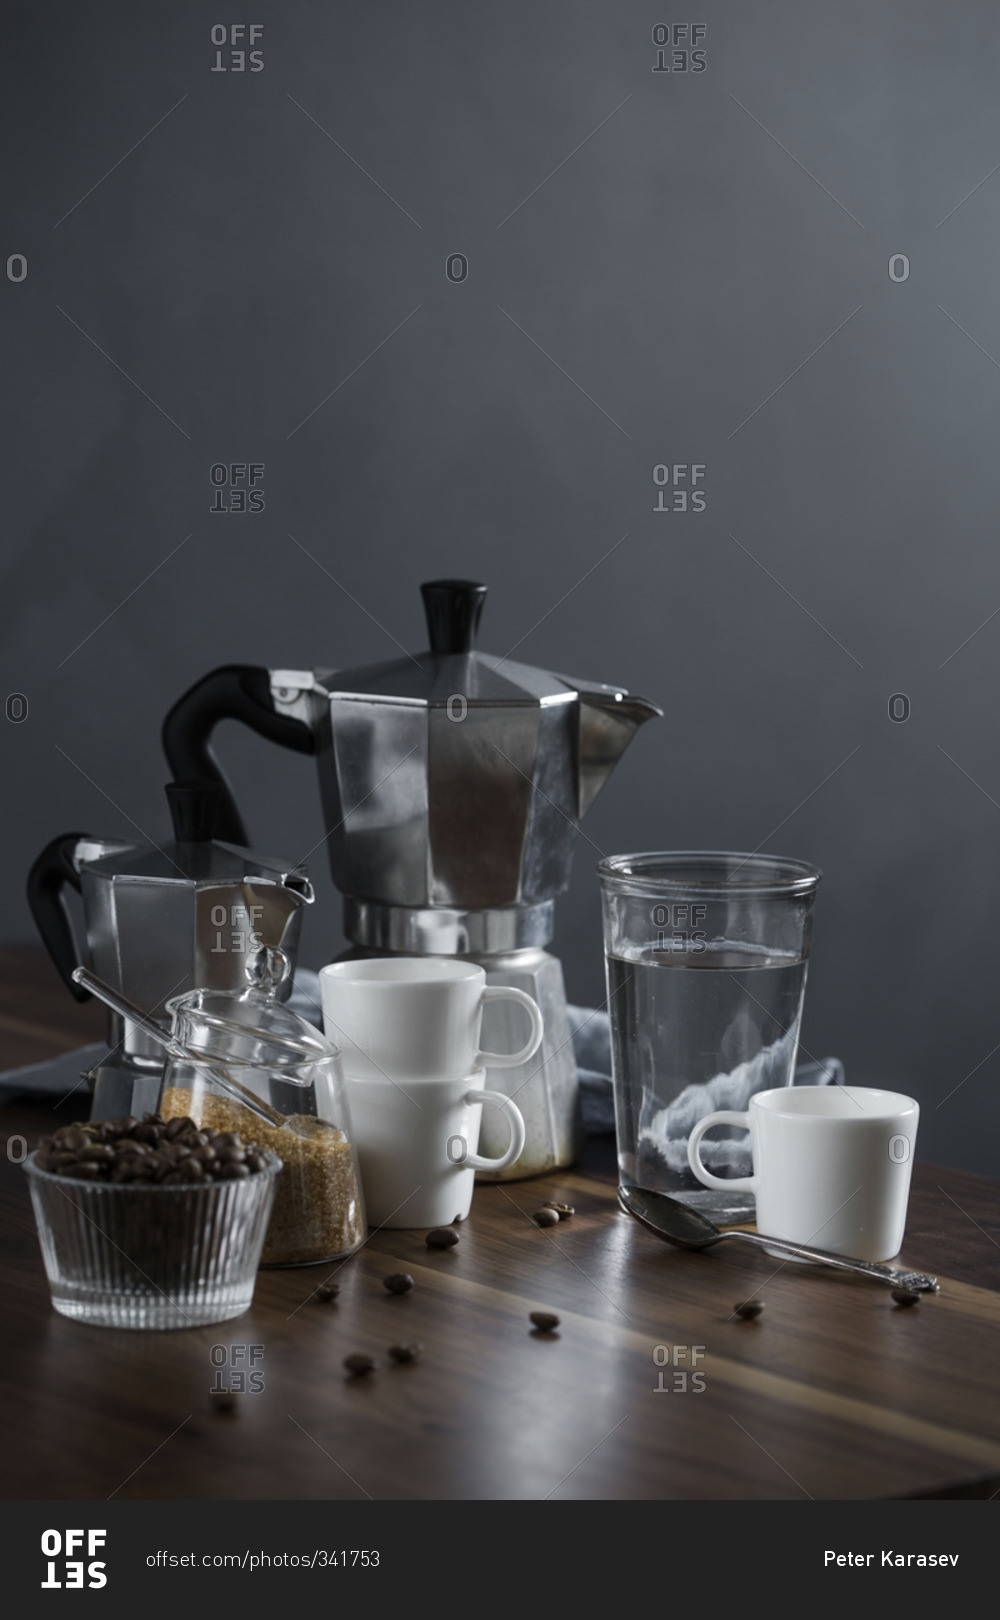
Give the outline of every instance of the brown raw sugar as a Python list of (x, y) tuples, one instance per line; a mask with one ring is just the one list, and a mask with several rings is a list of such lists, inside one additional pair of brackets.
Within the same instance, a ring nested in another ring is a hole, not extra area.
[(279, 1155), (283, 1162), (261, 1261), (261, 1265), (295, 1265), (333, 1259), (353, 1251), (365, 1233), (351, 1144), (345, 1134), (333, 1125), (309, 1115), (289, 1116), (286, 1128), (272, 1127), (237, 1102), (210, 1092), (193, 1092), (190, 1088), (170, 1087), (161, 1096), (160, 1109), (165, 1120), (181, 1116), (194, 1117), (200, 1128), (239, 1133), (243, 1141)]

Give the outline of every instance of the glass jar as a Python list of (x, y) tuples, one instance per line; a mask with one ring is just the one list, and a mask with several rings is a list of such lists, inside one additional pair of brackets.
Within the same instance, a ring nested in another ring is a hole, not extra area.
[(167, 1003), (175, 1039), (190, 1055), (168, 1055), (165, 1065), (158, 1108), (165, 1119), (189, 1115), (203, 1130), (239, 1134), (243, 1140), (280, 1157), (282, 1164), (261, 1261), (264, 1266), (302, 1265), (335, 1260), (353, 1253), (364, 1240), (366, 1224), (339, 1051), (316, 1029), (274, 999), (289, 966), (281, 952), (265, 948), (248, 968), (248, 989), (240, 994), (203, 990), (186, 993)]

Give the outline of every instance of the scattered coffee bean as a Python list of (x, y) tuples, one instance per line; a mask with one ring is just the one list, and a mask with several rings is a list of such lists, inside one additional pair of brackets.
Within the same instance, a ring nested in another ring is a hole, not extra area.
[(536, 1211), (533, 1217), (535, 1224), (542, 1228), (550, 1227), (559, 1224), (560, 1216), (556, 1210), (548, 1205)]
[(529, 1319), (536, 1330), (542, 1333), (552, 1333), (560, 1326), (560, 1317), (553, 1313), (542, 1311), (530, 1312)]
[(451, 1228), (435, 1228), (426, 1234), (425, 1241), (427, 1248), (442, 1250), (453, 1247), (459, 1243), (459, 1235)]
[(417, 1359), (423, 1349), (423, 1345), (416, 1343), (396, 1344), (389, 1347), (388, 1354), (393, 1361), (399, 1364), (410, 1363)]
[(892, 1299), (899, 1307), (908, 1307), (917, 1304), (920, 1298), (920, 1292), (905, 1288), (893, 1288), (891, 1292)]
[(345, 1368), (352, 1377), (364, 1377), (376, 1369), (377, 1364), (373, 1357), (364, 1353), (353, 1353), (344, 1358), (343, 1364)]
[(765, 1308), (764, 1303), (758, 1300), (752, 1299), (738, 1303), (734, 1306), (734, 1314), (742, 1320), (755, 1320), (762, 1314)]
[(554, 1201), (551, 1201), (544, 1207), (553, 1209), (558, 1215), (561, 1221), (571, 1218), (575, 1213), (575, 1208), (567, 1204)]
[(400, 1273), (386, 1275), (383, 1279), (383, 1285), (389, 1293), (399, 1295), (407, 1293), (414, 1288), (414, 1279), (410, 1274)]
[(315, 1291), (314, 1297), (318, 1302), (326, 1303), (334, 1301), (340, 1293), (340, 1285), (334, 1282), (328, 1282), (319, 1286)]
[(212, 1391), (211, 1396), (211, 1406), (213, 1411), (218, 1413), (231, 1414), (237, 1411), (239, 1406), (239, 1400), (237, 1394), (231, 1391)]

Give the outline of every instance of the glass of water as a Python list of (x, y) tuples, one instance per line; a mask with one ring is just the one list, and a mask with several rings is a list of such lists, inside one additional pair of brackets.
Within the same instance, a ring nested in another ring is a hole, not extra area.
[[(814, 899), (821, 872), (803, 861), (763, 855), (697, 851), (618, 855), (600, 862), (619, 1175), (619, 1181), (674, 1195), (719, 1222), (732, 1224), (754, 1218), (753, 1195), (704, 1189), (688, 1168), (687, 1139), (694, 1125), (707, 1113), (723, 1109), (744, 1111), (752, 1093), (792, 1083), (805, 989)], [(751, 1173), (749, 1138), (727, 1126), (701, 1142), (705, 1164), (717, 1175), (737, 1177)]]

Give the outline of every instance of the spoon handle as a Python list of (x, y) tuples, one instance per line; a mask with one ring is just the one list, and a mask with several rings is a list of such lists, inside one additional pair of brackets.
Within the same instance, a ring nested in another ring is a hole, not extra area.
[(121, 992), (108, 985), (85, 966), (78, 966), (72, 973), (73, 979), (117, 1012), (143, 1028), (172, 1058), (196, 1064), (209, 1070), (219, 1086), (267, 1123), (279, 1129), (286, 1128), (287, 1119), (237, 1079), (221, 1060), (186, 1048), (157, 1020), (145, 1013)]
[(740, 1230), (725, 1231), (724, 1237), (744, 1240), (765, 1248), (771, 1253), (784, 1254), (864, 1276), (892, 1287), (915, 1292), (936, 1292), (940, 1288), (936, 1278), (928, 1274), (905, 1270), (897, 1270), (885, 1265), (847, 1257), (786, 1240)]

